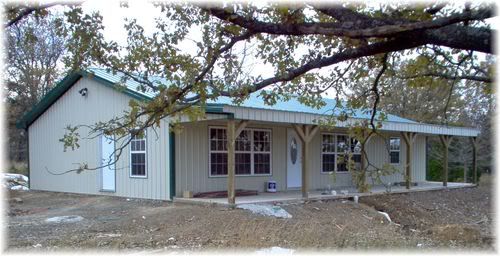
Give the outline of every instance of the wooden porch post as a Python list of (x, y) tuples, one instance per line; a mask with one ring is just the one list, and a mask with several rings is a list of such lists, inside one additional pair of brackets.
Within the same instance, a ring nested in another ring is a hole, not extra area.
[(401, 132), (401, 133), (406, 145), (406, 169), (405, 167), (406, 172), (405, 179), (406, 185), (406, 189), (410, 189), (411, 185), (412, 178), (411, 173), (411, 169), (413, 150), (413, 144), (416, 137), (416, 133), (412, 132)]
[(444, 154), (443, 165), (443, 186), (447, 186), (448, 176), (448, 150), (450, 143), (452, 139), (452, 136), (446, 135), (440, 135), (439, 137), (441, 142), (445, 148)]
[(473, 149), (472, 153), (473, 153), (472, 163), (473, 175), (473, 182), (474, 184), (478, 184), (477, 175), (477, 150), (478, 144), (477, 137), (471, 137), (471, 142)]
[(231, 206), (235, 204), (235, 196), (236, 198), (235, 191), (235, 141), (241, 132), (247, 125), (248, 121), (241, 121), (236, 129), (235, 120), (228, 120), (227, 127), (227, 143), (228, 157), (228, 173), (227, 186), (228, 202)]
[(234, 152), (235, 142), (235, 120), (229, 120), (227, 124), (227, 141), (228, 157), (227, 155), (228, 163), (228, 178), (227, 182), (228, 192), (228, 202), (231, 206), (235, 204), (235, 156)]
[(303, 144), (302, 155), (302, 185), (301, 189), (303, 198), (308, 198), (308, 176), (307, 176), (309, 144), (312, 139), (316, 133), (319, 129), (319, 126), (313, 126), (303, 125), (302, 127), (297, 125), (293, 125)]

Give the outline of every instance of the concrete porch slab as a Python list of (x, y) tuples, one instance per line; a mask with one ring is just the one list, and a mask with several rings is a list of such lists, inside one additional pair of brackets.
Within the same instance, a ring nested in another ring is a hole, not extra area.
[[(412, 187), (408, 190), (403, 186), (392, 186), (389, 193), (387, 188), (381, 185), (372, 187), (371, 192), (365, 193), (358, 193), (355, 187), (334, 187), (338, 195), (322, 194), (323, 191), (318, 190), (309, 192), (309, 198), (303, 200), (301, 191), (283, 191), (274, 193), (262, 192), (254, 196), (246, 196), (236, 197), (236, 205), (244, 204), (267, 203), (275, 204), (276, 203), (308, 201), (323, 200), (340, 199), (351, 198), (355, 196), (361, 197), (391, 193), (391, 194), (438, 190), (453, 189), (472, 187), (476, 186), (475, 184), (467, 183), (448, 182), (448, 187), (443, 187), (441, 182), (433, 182), (428, 181), (424, 182), (419, 182), (417, 186)], [(227, 198), (186, 198), (174, 197), (174, 202), (197, 204), (213, 204), (228, 205), (228, 201)], [(342, 194), (341, 190), (347, 190), (348, 194)]]

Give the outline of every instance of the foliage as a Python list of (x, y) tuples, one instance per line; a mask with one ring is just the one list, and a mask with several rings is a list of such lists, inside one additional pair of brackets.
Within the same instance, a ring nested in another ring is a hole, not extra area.
[[(442, 160), (438, 159), (429, 159), (428, 164), (428, 171), (426, 176), (426, 180), (433, 181), (443, 181), (442, 175), (444, 174), (442, 172), (443, 168), (443, 164)], [(464, 182), (464, 170), (463, 166), (455, 165), (451, 165), (449, 168), (449, 172), (448, 181), (451, 182)], [(470, 165), (467, 171), (467, 182), (471, 182), (473, 179), (473, 175), (472, 168)], [(478, 169), (477, 175), (479, 180), (481, 175), (485, 170)]]
[(26, 112), (44, 96), (52, 87), (63, 72), (60, 63), (61, 58), (65, 51), (65, 39), (56, 33), (57, 17), (53, 15), (43, 19), (39, 19), (35, 16), (24, 19), (9, 27), (6, 31), (7, 60), (8, 64), (5, 71), (6, 99), (8, 120), (9, 158), (14, 161), (24, 161), (27, 157), (27, 141), (26, 132), (16, 129), (15, 124), (22, 114)]

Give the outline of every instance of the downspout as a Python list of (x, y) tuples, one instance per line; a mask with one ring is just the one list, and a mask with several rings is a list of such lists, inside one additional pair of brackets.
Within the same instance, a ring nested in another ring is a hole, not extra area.
[(169, 135), (169, 160), (170, 185), (169, 183), (170, 191), (170, 199), (173, 200), (175, 193), (176, 190), (175, 185), (175, 173), (176, 169), (175, 162), (175, 132), (170, 130)]

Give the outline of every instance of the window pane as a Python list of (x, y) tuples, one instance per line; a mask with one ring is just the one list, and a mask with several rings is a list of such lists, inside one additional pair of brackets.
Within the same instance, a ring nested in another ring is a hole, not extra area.
[(337, 154), (337, 172), (346, 172), (348, 171), (347, 167), (348, 161), (348, 155), (342, 154)]
[(390, 152), (390, 163), (399, 163), (399, 151), (393, 151), (395, 152)]
[(227, 151), (227, 147), (226, 130), (221, 128), (211, 128), (210, 131), (210, 150), (215, 151)]
[(132, 153), (131, 156), (131, 174), (135, 176), (145, 176), (146, 174), (146, 164), (145, 153)]
[(337, 146), (336, 148), (337, 152), (346, 152), (348, 149), (347, 140), (347, 136), (343, 135), (338, 135), (337, 138)]
[(210, 150), (216, 150), (217, 146), (217, 142), (214, 140), (210, 140)]
[(390, 149), (393, 150), (400, 150), (400, 139), (398, 138), (391, 138), (390, 141)]
[(245, 130), (240, 133), (236, 140), (235, 150), (238, 151), (249, 151), (251, 150), (251, 146), (250, 131), (246, 130)]
[(255, 154), (254, 157), (254, 174), (270, 174), (270, 154)]
[(333, 154), (326, 154), (322, 155), (322, 166), (323, 172), (333, 172), (335, 169), (335, 155)]
[(270, 132), (268, 131), (253, 131), (254, 135), (254, 151), (261, 152), (270, 152)]
[(356, 154), (362, 153), (361, 152), (361, 143), (357, 140), (353, 138), (351, 138), (351, 152), (355, 153)]
[(322, 152), (334, 152), (335, 148), (334, 137), (334, 135), (325, 134), (323, 135), (322, 146)]
[(235, 156), (235, 174), (247, 174), (245, 175), (251, 174), (251, 153), (236, 153)]
[(210, 140), (216, 140), (217, 138), (217, 129), (210, 129)]
[(210, 167), (211, 175), (226, 175), (227, 173), (227, 153), (211, 153), (210, 158)]
[(355, 163), (361, 163), (361, 155), (359, 154), (353, 154), (352, 158)]

